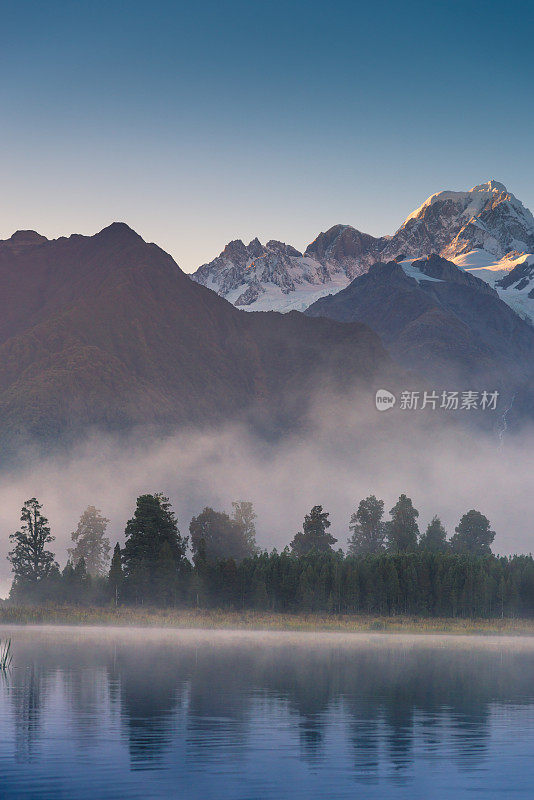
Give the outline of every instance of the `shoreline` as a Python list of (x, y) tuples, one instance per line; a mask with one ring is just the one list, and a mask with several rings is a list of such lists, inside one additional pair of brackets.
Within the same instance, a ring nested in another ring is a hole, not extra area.
[(362, 614), (352, 614), (330, 615), (318, 613), (287, 613), (277, 612), (180, 609), (101, 608), (80, 608), (64, 607), (38, 608), (5, 606), (0, 608), (0, 626), (30, 626), (57, 625), (86, 627), (97, 626), (184, 629), (315, 632), (376, 633), (442, 634), (491, 636), (500, 635), (534, 636), (534, 619), (482, 619), (399, 616), (388, 617)]

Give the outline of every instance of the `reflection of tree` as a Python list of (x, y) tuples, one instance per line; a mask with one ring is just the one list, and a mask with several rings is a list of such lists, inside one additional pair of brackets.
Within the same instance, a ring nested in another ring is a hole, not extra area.
[(336, 671), (332, 671), (330, 660), (323, 657), (316, 658), (311, 652), (303, 659), (277, 648), (275, 656), (270, 665), (270, 682), (274, 690), (288, 701), (291, 712), (297, 716), (302, 754), (310, 763), (318, 763), (321, 757), (324, 741), (327, 713), (333, 701), (339, 696)]
[(309, 716), (300, 722), (300, 739), (302, 751), (305, 758), (312, 763), (319, 762), (324, 738), (324, 724), (320, 716)]
[[(410, 649), (395, 645), (338, 649), (335, 653), (317, 648), (290, 654), (278, 651), (270, 672), (263, 669), (263, 681), (281, 696), (287, 698), (291, 707), (299, 716), (301, 729), (311, 732), (302, 742), (304, 755), (318, 757), (328, 718), (327, 710), (340, 700), (350, 728), (350, 740), (353, 748), (355, 773), (362, 782), (377, 780), (379, 763), (383, 756), (379, 743), (385, 743), (390, 764), (399, 775), (406, 773), (414, 760), (413, 750), (415, 739), (421, 744), (427, 758), (443, 757), (443, 749), (436, 747), (447, 730), (453, 735), (450, 757), (463, 767), (475, 765), (487, 752), (492, 702), (531, 702), (534, 694), (534, 681), (530, 678), (533, 655), (517, 653), (508, 655), (507, 663), (490, 651), (447, 648), (414, 647)], [(509, 687), (514, 687), (512, 698)]]
[(32, 662), (26, 669), (13, 670), (12, 686), (10, 692), (12, 698), (15, 723), (15, 751), (17, 760), (28, 762), (35, 760), (37, 754), (39, 738), (41, 727), (41, 715), (44, 691), (42, 673)]
[(161, 765), (163, 754), (178, 737), (177, 726), (180, 710), (184, 713), (183, 728), (185, 759), (197, 767), (210, 761), (220, 759), (228, 752), (232, 761), (244, 757), (246, 746), (247, 715), (250, 710), (249, 688), (258, 666), (253, 653), (204, 646), (198, 650), (194, 647), (150, 646), (141, 655), (137, 649), (121, 647), (115, 664), (120, 687), (121, 712), (128, 728), (130, 755), (133, 768), (155, 768)]
[[(480, 717), (487, 716), (488, 704), (491, 700), (491, 677), (485, 686), (476, 681), (485, 654), (478, 653), (474, 658), (449, 650), (422, 650), (418, 648), (407, 652), (394, 648), (390, 650), (377, 650), (358, 654), (346, 678), (341, 681), (352, 723), (355, 766), (359, 777), (367, 781), (378, 773), (378, 755), (380, 740), (385, 742), (390, 762), (399, 780), (410, 768), (414, 760), (413, 749), (416, 738), (423, 749), (427, 759), (443, 757), (442, 740), (444, 729), (457, 726), (453, 708), (466, 712), (471, 705), (479, 709)], [(487, 724), (481, 726), (477, 733), (477, 752), (485, 752), (488, 731)], [(371, 752), (375, 758), (368, 769), (362, 768)], [(367, 718), (365, 736), (361, 736), (361, 720)], [(490, 657), (485, 663), (490, 671), (494, 660)], [(357, 684), (353, 678), (355, 672), (358, 677)]]
[(456, 743), (454, 754), (454, 759), (460, 768), (464, 770), (472, 770), (483, 761), (486, 755), (488, 741), (490, 734), (490, 719), (491, 713), (488, 704), (483, 707), (471, 710), (467, 709), (459, 714), (457, 710), (452, 719), (454, 736)]
[(384, 707), (384, 721), (386, 728), (386, 734), (389, 755), (393, 766), (399, 774), (411, 765), (413, 759), (412, 754), (414, 734), (414, 710), (416, 705), (409, 691), (405, 691), (404, 688), (396, 687), (396, 691), (392, 693)]
[(70, 669), (63, 673), (63, 690), (71, 711), (75, 736), (79, 747), (97, 746), (102, 725), (104, 710), (107, 706), (110, 693), (110, 683), (108, 673), (104, 666), (98, 666), (93, 669)]
[(384, 638), (352, 644), (304, 646), (304, 640), (276, 638), (241, 641), (220, 639), (217, 645), (201, 635), (197, 643), (178, 633), (165, 638), (125, 639), (99, 646), (80, 637), (75, 644), (63, 643), (27, 651), (10, 678), (9, 690), (15, 721), (17, 758), (34, 761), (47, 723), (68, 711), (69, 732), (97, 746), (102, 725), (120, 713), (133, 769), (194, 769), (258, 757), (252, 736), (278, 723), (300, 743), (301, 756), (316, 769), (328, 768), (324, 758), (344, 758), (347, 746), (354, 781), (372, 783), (385, 773), (391, 781), (409, 781), (416, 752), (428, 760), (447, 758), (461, 769), (472, 769), (486, 758), (494, 704), (532, 704), (534, 700), (534, 654), (517, 650), (504, 653), (453, 647), (410, 646)]
[[(427, 648), (377, 647), (342, 648), (333, 651), (328, 648), (283, 647), (277, 644), (273, 651), (265, 647), (197, 648), (195, 666), (191, 670), (191, 697), (188, 709), (189, 756), (206, 760), (203, 750), (226, 746), (246, 735), (245, 721), (252, 713), (252, 699), (260, 689), (272, 703), (283, 701), (296, 719), (304, 758), (318, 764), (321, 760), (332, 713), (343, 716), (349, 726), (356, 776), (363, 781), (376, 781), (381, 760), (386, 755), (395, 772), (402, 776), (413, 763), (414, 742), (417, 737), (429, 759), (443, 756), (442, 750), (435, 747), (448, 728), (457, 740), (466, 740), (451, 753), (452, 758), (473, 763), (486, 754), (491, 703), (507, 693), (505, 678), (512, 665), (503, 666), (492, 652)], [(514, 680), (524, 684), (528, 672), (520, 664), (520, 654), (515, 655)], [(526, 695), (522, 689), (516, 693), (516, 700)], [(533, 686), (528, 686), (527, 697), (533, 697)]]
[(179, 665), (166, 648), (147, 647), (143, 644), (141, 653), (139, 648), (121, 648), (117, 661), (120, 686), (121, 713), (128, 730), (130, 756), (133, 769), (153, 769), (159, 767), (164, 752), (170, 746), (173, 739), (173, 714), (180, 700), (180, 672)]
[(380, 762), (379, 739), (378, 731), (377, 710), (370, 704), (362, 704), (357, 714), (353, 713), (350, 728), (350, 741), (353, 753), (355, 775), (360, 782), (372, 784), (377, 782)]
[(248, 721), (254, 703), (252, 693), (258, 669), (257, 656), (252, 651), (240, 648), (208, 647), (195, 648), (195, 658), (189, 664), (190, 691), (188, 707), (186, 741), (186, 756), (188, 763), (199, 766), (228, 757), (234, 764), (245, 758)]

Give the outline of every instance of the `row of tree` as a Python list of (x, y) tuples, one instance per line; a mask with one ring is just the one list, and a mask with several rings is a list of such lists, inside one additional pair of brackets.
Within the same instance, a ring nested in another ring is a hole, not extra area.
[(276, 610), (362, 611), (380, 613), (464, 614), (531, 613), (530, 589), (534, 598), (534, 570), (531, 557), (497, 558), (490, 553), (494, 534), (486, 517), (473, 509), (462, 517), (450, 541), (439, 519), (434, 517), (423, 534), (419, 535), (417, 511), (409, 497), (402, 495), (384, 522), (384, 503), (373, 496), (363, 499), (351, 518), (348, 554), (333, 549), (337, 541), (329, 532), (329, 514), (317, 505), (305, 516), (302, 528), (282, 553), (259, 552), (256, 542), (254, 507), (250, 502), (233, 503), (232, 516), (208, 507), (190, 521), (189, 536), (182, 536), (169, 500), (160, 493), (138, 497), (135, 511), (125, 528), (125, 547), (116, 544), (108, 571), (110, 544), (106, 534), (108, 520), (93, 505), (86, 509), (72, 535), (73, 545), (62, 573), (49, 546), (54, 539), (40, 504), (34, 497), (23, 505), (20, 529), (10, 536), (14, 546), (8, 556), (15, 574), (10, 598), (15, 602), (126, 603), (142, 604), (253, 607)]
[(55, 540), (41, 506), (36, 497), (26, 501), (22, 509), (19, 529), (9, 537), (14, 546), (8, 555), (14, 577), (10, 596), (12, 600), (39, 602), (50, 600), (84, 602), (108, 599), (144, 602), (175, 603), (178, 597), (176, 586), (178, 580), (193, 570), (186, 556), (190, 538), (194, 562), (208, 559), (214, 562), (228, 557), (238, 563), (257, 552), (255, 525), (256, 515), (251, 502), (233, 502), (233, 516), (207, 508), (190, 522), (190, 537), (182, 536), (168, 499), (161, 494), (147, 494), (138, 497), (134, 516), (126, 523), (124, 549), (117, 542), (109, 567), (110, 541), (106, 534), (109, 521), (95, 506), (89, 506), (83, 513), (76, 529), (71, 535), (73, 547), (68, 550), (69, 558), (62, 572), (49, 545)]
[[(438, 553), (448, 553), (479, 555), (489, 555), (495, 535), (487, 518), (477, 510), (470, 510), (461, 519), (454, 535), (448, 541), (446, 531), (438, 516), (434, 516), (421, 536), (417, 521), (419, 513), (414, 507), (411, 499), (402, 494), (390, 512), (390, 521), (384, 521), (384, 502), (371, 495), (360, 502), (357, 510), (351, 517), (349, 528), (353, 535), (349, 539), (349, 555), (376, 555), (386, 551), (394, 553), (409, 553), (418, 551)], [(317, 507), (311, 511), (317, 514)]]

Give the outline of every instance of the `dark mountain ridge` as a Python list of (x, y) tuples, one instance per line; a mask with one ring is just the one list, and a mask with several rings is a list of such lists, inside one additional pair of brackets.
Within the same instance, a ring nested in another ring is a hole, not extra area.
[(430, 379), (460, 381), (469, 388), (468, 381), (492, 381), (509, 391), (511, 387), (528, 383), (532, 380), (534, 360), (534, 328), (523, 320), (500, 299), (496, 291), (485, 282), (434, 253), (429, 257), (412, 262), (392, 261), (373, 265), (366, 274), (358, 277), (344, 290), (317, 301), (304, 313), (345, 322), (360, 321), (372, 327), (380, 336), (391, 353), (404, 367)]
[(298, 313), (244, 313), (184, 274), (169, 255), (154, 244), (148, 244), (124, 223), (115, 223), (93, 236), (74, 235), (50, 241), (33, 232), (19, 232), (0, 244), (0, 281), (3, 288), (0, 300), (0, 437), (34, 436), (52, 439), (73, 435), (92, 426), (125, 431), (138, 424), (165, 426), (204, 425), (245, 418), (274, 431), (303, 417), (310, 396), (321, 390), (343, 391), (354, 387), (369, 396), (374, 381), (396, 372), (378, 337), (361, 323), (347, 325), (327, 319), (313, 319)]

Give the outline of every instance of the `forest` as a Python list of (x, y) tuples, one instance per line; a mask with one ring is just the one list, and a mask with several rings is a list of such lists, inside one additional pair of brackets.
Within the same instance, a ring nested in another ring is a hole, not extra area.
[(495, 535), (487, 518), (474, 508), (463, 515), (450, 538), (437, 515), (420, 532), (417, 511), (411, 499), (403, 493), (384, 520), (384, 502), (373, 496), (362, 499), (349, 521), (345, 553), (330, 531), (329, 513), (318, 504), (304, 517), (302, 528), (282, 551), (261, 551), (256, 542), (256, 514), (251, 501), (233, 502), (231, 515), (208, 507), (190, 521), (188, 536), (183, 536), (168, 498), (159, 493), (138, 496), (134, 513), (125, 526), (125, 545), (116, 544), (112, 553), (107, 531), (109, 521), (95, 506), (89, 506), (80, 517), (65, 566), (61, 571), (51, 547), (55, 537), (36, 497), (24, 502), (19, 529), (9, 536), (12, 547), (8, 555), (14, 577), (8, 602), (13, 605), (131, 606), (254, 609), (274, 612), (437, 616), (448, 617), (534, 617), (534, 561), (531, 555), (497, 556), (491, 550)]

